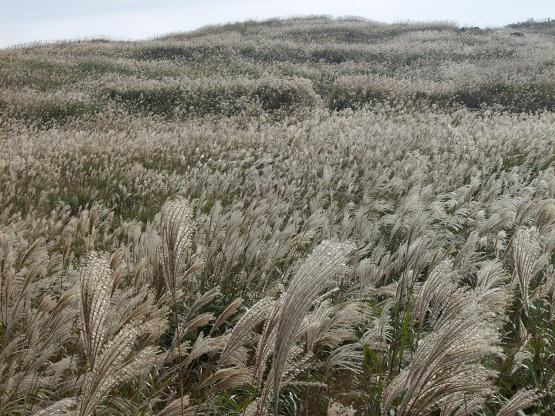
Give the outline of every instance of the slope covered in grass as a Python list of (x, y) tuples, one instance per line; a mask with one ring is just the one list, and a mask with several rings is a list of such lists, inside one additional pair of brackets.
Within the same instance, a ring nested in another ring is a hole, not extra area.
[(281, 21), (250, 22), (207, 28), (191, 33), (170, 35), (152, 41), (132, 42), (85, 41), (32, 46), (3, 51), (0, 84), (4, 92), (1, 103), (7, 117), (36, 120), (40, 123), (94, 113), (114, 106), (138, 113), (152, 113), (181, 118), (209, 114), (232, 115), (257, 108), (290, 112), (315, 106), (334, 109), (357, 108), (377, 102), (392, 102), (407, 105), (423, 102), (448, 107), (460, 105), (475, 109), (483, 105), (501, 106), (507, 110), (532, 112), (553, 109), (555, 100), (553, 36), (546, 27), (522, 24), (516, 28), (494, 29), (459, 28), (447, 23), (379, 24), (357, 19), (306, 18)]
[(223, 25), (136, 42), (90, 41), (30, 45), (1, 51), (0, 72), (1, 155), (0, 162), (0, 415), (387, 415), (396, 416), (554, 414), (555, 408), (555, 41), (549, 22), (490, 29), (463, 28), (447, 23), (380, 24), (364, 20), (314, 17)]

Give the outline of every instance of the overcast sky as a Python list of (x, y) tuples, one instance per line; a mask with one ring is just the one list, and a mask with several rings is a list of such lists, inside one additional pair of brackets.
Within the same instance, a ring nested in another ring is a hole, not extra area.
[(36, 41), (85, 38), (104, 36), (116, 39), (133, 39), (146, 38), (171, 32), (192, 30), (208, 24), (222, 23), (241, 20), (316, 14), (327, 14), (335, 16), (354, 15), (385, 22), (394, 22), (410, 20), (451, 20), (463, 25), (486, 26), (498, 26), (531, 18), (555, 18), (555, 0), (305, 0), (162, 0), (0, 0), (0, 46), (6, 46)]

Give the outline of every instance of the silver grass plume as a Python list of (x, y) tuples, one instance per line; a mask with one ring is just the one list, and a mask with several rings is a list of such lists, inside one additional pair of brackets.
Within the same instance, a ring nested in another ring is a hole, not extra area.
[(209, 413), (205, 412), (202, 405), (197, 405), (189, 406), (190, 401), (189, 396), (186, 395), (178, 398), (169, 403), (166, 407), (156, 414), (156, 416), (199, 416), (204, 415)]
[(497, 416), (512, 416), (516, 414), (521, 414), (521, 411), (535, 404), (539, 400), (545, 396), (545, 394), (537, 390), (523, 390), (518, 391), (509, 401), (505, 403), (499, 411)]
[(334, 370), (346, 370), (358, 374), (362, 373), (364, 357), (363, 350), (363, 345), (359, 343), (353, 343), (341, 346), (332, 351), (325, 362), (325, 368), (328, 373)]
[(256, 387), (260, 388), (269, 363), (269, 358), (272, 354), (275, 343), (277, 332), (277, 326), (284, 296), (283, 293), (279, 300), (275, 302), (274, 306), (264, 324), (262, 332), (258, 340), (255, 353), (255, 366), (256, 372), (255, 371)]
[(216, 351), (221, 350), (224, 348), (229, 338), (228, 334), (217, 337), (209, 337), (211, 336), (204, 337), (203, 333), (200, 333), (196, 339), (187, 357), (183, 363), (183, 367), (186, 368), (195, 360), (205, 354)]
[(438, 264), (430, 273), (428, 277), (419, 290), (411, 317), (414, 322), (423, 325), (425, 320), (429, 321), (431, 325), (440, 317), (444, 314), (444, 310), (453, 298), (453, 294), (457, 292), (457, 286), (455, 283), (459, 273), (453, 271), (453, 266), (450, 261), (446, 260)]
[(442, 416), (469, 416), (477, 414), (483, 407), (484, 402), (489, 398), (483, 394), (476, 394), (472, 396), (464, 393), (455, 393), (449, 395), (441, 409), (440, 414)]
[(462, 246), (454, 260), (454, 264), (456, 268), (462, 271), (466, 271), (471, 270), (476, 262), (477, 258), (476, 252), (477, 246), (479, 242), (479, 234), (477, 231), (473, 231), (468, 237), (464, 245)]
[(243, 301), (243, 299), (239, 297), (232, 301), (218, 317), (214, 323), (212, 328), (210, 332), (212, 333), (215, 330), (231, 316), (237, 312)]
[(481, 223), (478, 228), (477, 231), (480, 236), (487, 235), (487, 233), (494, 229), (495, 226), (500, 223), (501, 218), (499, 214), (497, 213), (493, 213), (489, 218)]
[(228, 390), (252, 383), (253, 377), (253, 371), (251, 368), (229, 367), (228, 368), (220, 369), (210, 376), (201, 384), (201, 388), (208, 387), (207, 394), (211, 395), (221, 391)]
[(243, 413), (243, 416), (265, 416), (269, 413), (268, 412), (266, 407), (261, 407), (260, 403), (261, 403), (262, 399), (259, 398), (251, 402), (246, 408)]
[(194, 229), (193, 211), (188, 201), (185, 198), (181, 197), (165, 204), (161, 212), (161, 243), (159, 248), (159, 252), (164, 280), (167, 289), (170, 293), (175, 294), (181, 283), (185, 250), (190, 243)]
[(183, 396), (172, 401), (163, 409), (156, 416), (186, 416), (188, 413), (186, 409), (190, 401), (188, 396)]
[(347, 341), (355, 338), (355, 327), (365, 319), (365, 308), (361, 303), (353, 301), (333, 305), (328, 299), (320, 304), (317, 308), (306, 317), (302, 326), (306, 326), (306, 330), (302, 332), (306, 334), (307, 344), (307, 350), (313, 350), (315, 345), (317, 345), (335, 348)]
[(224, 365), (232, 354), (249, 340), (252, 329), (257, 325), (267, 319), (277, 303), (273, 299), (266, 297), (260, 300), (242, 316), (234, 326), (230, 334), (226, 345), (220, 357), (219, 362), (220, 366)]
[[(305, 353), (304, 348), (301, 344), (294, 344), (288, 354), (280, 382), (280, 385), (284, 386), (288, 386), (296, 382), (295, 378), (312, 366), (314, 355), (310, 352)], [(274, 382), (274, 367), (272, 367), (269, 373), (261, 395), (264, 400), (275, 390), (273, 382)], [(277, 402), (279, 399), (279, 395), (274, 394), (274, 398)]]
[(105, 330), (105, 323), (109, 309), (110, 303), (112, 285), (111, 272), (109, 265), (109, 261), (107, 256), (92, 252), (89, 256), (85, 266), (81, 269), (80, 278), (81, 320), (82, 334), (89, 363), (93, 368), (100, 349), (104, 342)]
[(485, 396), (494, 390), (489, 380), (493, 377), (493, 373), (477, 363), (480, 358), (499, 352), (497, 332), (487, 320), (475, 310), (468, 310), (458, 318), (453, 318), (443, 324), (424, 338), (418, 347), (408, 368), (402, 371), (384, 390), (381, 405), (383, 414), (387, 414), (395, 399), (402, 395), (402, 399), (395, 414), (401, 416), (416, 415), (427, 415), (438, 409), (454, 394), (466, 394), (470, 396)]
[(193, 304), (189, 307), (186, 314), (185, 314), (183, 319), (186, 321), (190, 319), (194, 314), (207, 305), (213, 302), (216, 298), (221, 296), (221, 291), (220, 293), (219, 287), (215, 287), (197, 297)]
[(490, 290), (493, 288), (501, 286), (506, 283), (508, 277), (506, 273), (503, 269), (502, 264), (497, 260), (491, 260), (483, 263), (477, 273), (476, 282), (476, 288), (483, 292)]
[(353, 416), (356, 414), (356, 410), (351, 406), (346, 406), (339, 402), (332, 400), (330, 400), (327, 410), (327, 416)]
[(58, 401), (46, 408), (41, 410), (34, 414), (34, 416), (54, 416), (71, 415), (75, 413), (72, 410), (75, 406), (77, 402), (77, 398), (71, 397), (73, 398), (66, 398)]
[(515, 273), (518, 283), (524, 308), (528, 310), (529, 302), (529, 287), (532, 280), (539, 270), (538, 265), (541, 255), (541, 247), (539, 241), (533, 234), (530, 229), (520, 229), (516, 234), (514, 238), (513, 253), (513, 257)]
[(501, 317), (504, 316), (504, 312), (510, 296), (509, 291), (507, 290), (509, 277), (498, 260), (491, 260), (483, 263), (477, 273), (475, 292), (479, 303), (486, 305), (489, 310), (497, 314)]
[(279, 394), (281, 380), (291, 348), (295, 341), (298, 329), (304, 317), (311, 307), (313, 302), (320, 293), (334, 284), (334, 277), (344, 268), (348, 255), (354, 249), (351, 245), (326, 241), (322, 242), (304, 262), (296, 273), (289, 286), (285, 295), (278, 323), (276, 341), (274, 348), (273, 365), (273, 380), (274, 396), (277, 406), (277, 398)]
[(370, 324), (370, 328), (365, 332), (360, 340), (361, 344), (370, 346), (373, 349), (377, 351), (385, 351), (391, 341), (392, 327), (390, 323), (391, 315), (391, 310), (395, 303), (393, 300), (389, 299), (383, 304), (382, 311), (379, 317), (376, 317)]
[(79, 401), (79, 416), (89, 416), (98, 405), (115, 386), (128, 380), (146, 371), (155, 362), (158, 352), (156, 347), (147, 347), (132, 355), (131, 354), (138, 338), (152, 329), (147, 325), (142, 325), (137, 321), (124, 326), (102, 349), (102, 353), (97, 359), (91, 372), (87, 374), (84, 382), (83, 391)]

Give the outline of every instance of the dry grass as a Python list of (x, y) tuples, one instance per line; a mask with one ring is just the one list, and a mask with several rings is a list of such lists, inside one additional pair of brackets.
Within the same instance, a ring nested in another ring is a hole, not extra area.
[(474, 415), (553, 414), (555, 410), (555, 148), (554, 37), (541, 25), (514, 28), (467, 31), (445, 23), (384, 25), (361, 20), (313, 18), (231, 24), (144, 42), (72, 42), (3, 50), (0, 71), (2, 128), (0, 174), (0, 415)]

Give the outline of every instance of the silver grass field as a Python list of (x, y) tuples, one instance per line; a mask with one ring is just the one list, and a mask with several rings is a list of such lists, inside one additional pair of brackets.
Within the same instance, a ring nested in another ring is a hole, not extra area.
[(21, 46), (0, 50), (0, 415), (151, 416), (228, 415), (506, 416), (555, 414), (555, 25), (553, 21), (521, 23), (493, 29), (463, 28), (446, 22), (382, 24), (356, 18), (313, 17), (213, 26), (145, 41), (127, 42), (96, 39)]

